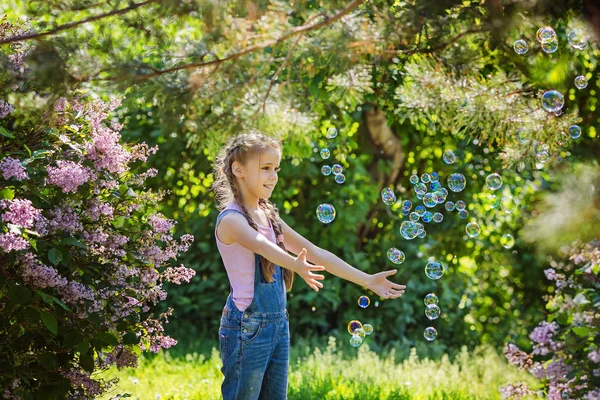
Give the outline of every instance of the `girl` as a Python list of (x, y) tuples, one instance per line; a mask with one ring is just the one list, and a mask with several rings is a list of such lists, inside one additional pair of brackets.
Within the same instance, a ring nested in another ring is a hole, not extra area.
[(222, 149), (215, 162), (215, 181), (213, 185), (218, 206), (222, 210), (217, 219), (215, 233), (217, 243), (230, 283), (230, 292), (223, 311), (219, 330), (220, 350), (223, 366), (221, 370), (224, 375), (222, 394), (224, 399), (261, 399), (278, 400), (287, 398), (288, 369), (290, 336), (286, 306), (286, 291), (291, 290), (295, 272), (316, 292), (323, 287), (324, 276), (313, 272), (326, 270), (342, 278), (367, 288), (384, 298), (399, 298), (407, 287), (390, 282), (386, 278), (398, 272), (393, 270), (370, 275), (356, 269), (333, 254), (316, 246), (289, 227), (279, 216), (277, 208), (268, 200), (277, 183), (282, 151), (281, 143), (257, 131), (252, 131), (232, 138)]

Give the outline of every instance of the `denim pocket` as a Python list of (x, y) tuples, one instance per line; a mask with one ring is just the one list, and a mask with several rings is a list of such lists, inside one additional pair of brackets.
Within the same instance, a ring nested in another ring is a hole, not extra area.
[(247, 343), (253, 341), (258, 335), (261, 330), (261, 321), (256, 319), (252, 319), (248, 320), (243, 320), (241, 324), (241, 330), (242, 328), (241, 337), (242, 342)]

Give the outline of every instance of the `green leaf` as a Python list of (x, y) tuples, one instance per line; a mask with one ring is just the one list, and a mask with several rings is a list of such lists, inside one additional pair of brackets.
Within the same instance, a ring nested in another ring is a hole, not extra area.
[(65, 335), (65, 336), (63, 340), (63, 347), (70, 350), (71, 349), (82, 340), (82, 336), (79, 334), (75, 332), (70, 332)]
[(22, 145), (25, 147), (25, 148), (27, 152), (29, 157), (33, 156), (32, 155), (32, 153), (29, 147), (25, 144)]
[(53, 299), (55, 303), (59, 305), (64, 309), (67, 311), (72, 312), (72, 310), (61, 300), (55, 297)]
[(132, 332), (128, 332), (130, 333), (125, 334), (123, 338), (123, 343), (126, 344), (137, 344), (140, 342), (140, 338), (134, 333)]
[(41, 364), (48, 370), (53, 370), (57, 368), (60, 364), (58, 359), (54, 354), (50, 353), (46, 353), (38, 356), (38, 359)]
[(48, 254), (48, 258), (53, 265), (55, 265), (59, 264), (62, 259), (62, 253), (57, 248), (53, 248), (49, 250)]
[(47, 328), (55, 335), (57, 335), (58, 331), (57, 322), (56, 318), (51, 314), (43, 310), (40, 310), (40, 316), (42, 321)]
[(14, 286), (9, 289), (9, 296), (11, 300), (14, 304), (28, 304), (31, 300), (34, 294), (27, 287), (21, 286)]
[(5, 127), (0, 126), (0, 135), (4, 136), (11, 139), (15, 139), (15, 137), (11, 132), (4, 128)]
[(78, 344), (76, 349), (78, 353), (82, 356), (86, 355), (88, 353), (90, 345), (88, 341), (86, 340), (84, 340)]
[(573, 327), (571, 330), (577, 335), (581, 337), (584, 337), (588, 335), (590, 331), (591, 330), (587, 327)]
[(14, 199), (14, 190), (7, 188), (0, 190), (0, 199), (5, 199), (10, 200)]
[(82, 368), (89, 372), (93, 372), (94, 371), (93, 352), (91, 352), (84, 355), (81, 355), (79, 359), (79, 363)]
[(69, 237), (62, 239), (60, 243), (64, 245), (71, 245), (79, 247), (85, 249), (87, 249), (87, 244), (84, 243), (77, 239), (73, 237)]
[(111, 345), (118, 345), (118, 339), (112, 334), (108, 332), (101, 332), (94, 336), (94, 339), (105, 343)]

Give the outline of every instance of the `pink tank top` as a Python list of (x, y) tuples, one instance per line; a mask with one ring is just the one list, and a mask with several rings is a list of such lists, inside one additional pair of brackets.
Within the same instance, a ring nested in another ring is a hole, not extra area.
[[(254, 292), (255, 253), (236, 242), (228, 245), (220, 241), (217, 235), (217, 225), (215, 228), (215, 236), (219, 252), (221, 256), (233, 291), (232, 296), (235, 305), (240, 311), (244, 311), (250, 304), (253, 298)], [(258, 232), (265, 236), (269, 240), (276, 244), (276, 236), (272, 226), (267, 227), (257, 224)], [(231, 209), (243, 212), (240, 206), (236, 203), (232, 201), (222, 212)]]

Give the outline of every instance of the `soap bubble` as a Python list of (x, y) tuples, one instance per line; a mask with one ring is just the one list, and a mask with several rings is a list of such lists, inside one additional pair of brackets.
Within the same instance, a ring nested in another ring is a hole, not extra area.
[(337, 129), (334, 127), (330, 127), (327, 131), (326, 137), (329, 139), (332, 139), (336, 137), (338, 133)]
[(425, 212), (421, 218), (423, 222), (427, 223), (431, 222), (433, 218), (433, 214), (431, 212), (427, 211), (428, 212)]
[(468, 236), (472, 238), (476, 237), (480, 234), (481, 230), (481, 229), (477, 222), (471, 222), (466, 225), (466, 232)]
[(319, 221), (325, 224), (331, 223), (335, 218), (336, 214), (336, 213), (335, 209), (333, 205), (327, 203), (323, 203), (317, 207), (316, 214)]
[(469, 214), (467, 210), (465, 209), (461, 210), (460, 210), (458, 214), (461, 219), (463, 219), (467, 218)]
[(423, 194), (416, 194), (417, 199), (422, 200), (423, 198)]
[(326, 176), (330, 175), (332, 171), (332, 168), (328, 165), (323, 165), (321, 169), (322, 174)]
[(377, 301), (375, 301), (375, 307), (379, 307), (379, 302)]
[(410, 212), (410, 210), (408, 209), (402, 209), (401, 214), (404, 216), (408, 216)]
[(441, 188), (441, 189), (435, 192), (435, 193), (438, 198), (437, 203), (440, 204), (444, 203), (446, 201), (448, 192), (447, 191), (445, 188)]
[(364, 331), (366, 335), (371, 335), (373, 332), (373, 326), (370, 324), (364, 324), (363, 327), (363, 331)]
[(414, 185), (415, 184), (419, 183), (419, 177), (416, 175), (412, 175), (410, 178), (410, 183)]
[(424, 184), (426, 183), (418, 183), (414, 186), (414, 190), (417, 195), (424, 195), (427, 191), (427, 186)]
[(546, 53), (550, 54), (555, 52), (558, 48), (558, 40), (550, 40), (552, 41), (543, 42), (541, 45), (542, 50)]
[(450, 212), (455, 210), (455, 206), (454, 202), (450, 201), (448, 201), (445, 205), (445, 209)]
[(524, 143), (528, 141), (528, 133), (522, 128), (521, 128), (517, 130), (516, 134), (519, 141), (519, 142)]
[(427, 193), (424, 195), (423, 202), (425, 206), (431, 208), (438, 204), (437, 203), (438, 199), (435, 193), (431, 193)]
[(502, 197), (500, 204), (501, 205), (501, 209), (507, 214), (512, 213), (516, 206), (513, 196), (509, 195)]
[(547, 152), (541, 152), (537, 154), (536, 153), (536, 157), (540, 163), (545, 163), (549, 158), (549, 153)]
[(362, 343), (362, 339), (357, 335), (353, 335), (350, 339), (350, 343), (352, 347), (359, 347)]
[(328, 159), (330, 157), (330, 153), (329, 149), (325, 148), (323, 148), (322, 150), (321, 148), (320, 154), (323, 160), (324, 159)]
[(434, 222), (438, 223), (442, 222), (443, 218), (443, 215), (441, 213), (437, 212), (435, 214), (434, 212), (433, 218)]
[(526, 41), (522, 39), (518, 39), (520, 40), (515, 41), (513, 46), (514, 50), (517, 54), (521, 55), (525, 54), (528, 50), (528, 45)]
[(576, 139), (580, 137), (581, 135), (581, 128), (577, 125), (572, 125), (568, 128), (569, 134), (572, 137), (570, 138)]
[(396, 197), (392, 189), (390, 188), (384, 188), (381, 193), (381, 196), (384, 203), (385, 204), (389, 206), (394, 204), (396, 201)]
[(489, 203), (489, 207), (492, 208), (496, 208), (500, 203), (500, 198), (497, 196), (493, 194), (490, 194), (487, 199)]
[(465, 210), (466, 208), (466, 203), (462, 200), (458, 200), (455, 204), (457, 210)]
[(418, 237), (420, 238), (424, 238), (426, 235), (426, 231), (424, 230), (420, 230), (418, 233)]
[(468, 103), (468, 99), (464, 98), (463, 99), (459, 99), (457, 102), (460, 108), (462, 108), (466, 107)]
[(443, 154), (443, 159), (446, 164), (452, 164), (456, 161), (456, 157), (452, 150), (446, 150)]
[(400, 264), (404, 262), (405, 260), (405, 254), (400, 250), (396, 248), (390, 248), (387, 253), (387, 258), (395, 264)]
[(440, 183), (436, 181), (437, 182), (431, 181), (430, 186), (430, 190), (435, 191), (433, 192), (440, 190), (442, 187)]
[(353, 333), (354, 336), (359, 336), (363, 341), (366, 335), (366, 334), (363, 328), (361, 327), (362, 328), (355, 329)]
[(587, 49), (588, 45), (588, 43), (587, 39), (582, 31), (578, 30), (572, 30), (568, 33), (567, 37), (569, 44), (574, 48), (579, 50), (583, 50)]
[(343, 184), (344, 183), (346, 179), (344, 174), (337, 174), (336, 176), (335, 174), (335, 179), (336, 183), (341, 184)]
[(445, 266), (443, 263), (434, 260), (427, 263), (425, 270), (426, 276), (431, 279), (434, 280), (440, 279), (444, 274), (445, 270)]
[(400, 230), (401, 236), (408, 240), (410, 240), (414, 239), (417, 235), (418, 234), (418, 230), (417, 226), (414, 222), (408, 221), (403, 221), (401, 225)]
[(436, 304), (431, 304), (426, 307), (425, 314), (429, 320), (433, 320), (437, 319), (440, 315), (441, 311), (438, 305)]
[(347, 328), (349, 333), (352, 335), (354, 334), (355, 330), (360, 329), (364, 328), (363, 327), (361, 322), (357, 320), (353, 320), (349, 322)]
[(563, 95), (559, 92), (555, 90), (550, 90), (543, 93), (541, 100), (542, 106), (546, 111), (551, 112), (556, 112), (562, 109), (564, 105), (564, 99)]
[(360, 296), (358, 300), (358, 305), (362, 308), (367, 308), (370, 304), (370, 300), (368, 296), (366, 296), (362, 295), (364, 296)]
[(430, 175), (430, 182), (438, 182), (439, 180), (439, 174), (436, 172), (432, 172)]
[(425, 306), (427, 306), (433, 304), (437, 304), (439, 303), (439, 299), (438, 296), (433, 293), (430, 293), (425, 296), (424, 301)]
[(588, 81), (586, 77), (582, 75), (578, 76), (574, 79), (575, 86), (579, 89), (583, 89), (587, 87), (588, 83)]
[(425, 214), (426, 210), (426, 208), (424, 206), (420, 205), (415, 208), (415, 212), (421, 217)]
[(509, 249), (513, 247), (515, 243), (515, 241), (512, 235), (510, 234), (505, 234), (501, 237), (500, 241), (501, 245), (507, 249)]
[(429, 183), (430, 181), (430, 175), (426, 173), (425, 173), (421, 175), (421, 181), (424, 183)]
[(409, 219), (413, 222), (417, 222), (419, 220), (420, 216), (415, 212), (411, 212), (409, 215)]
[(488, 175), (486, 179), (486, 184), (489, 189), (494, 191), (498, 189), (502, 186), (503, 183), (502, 178), (498, 173), (493, 173), (489, 175)]
[(551, 27), (547, 26), (542, 28), (538, 29), (537, 34), (536, 34), (538, 42), (543, 43), (551, 41), (558, 39), (557, 38), (555, 31)]
[(427, 341), (432, 341), (436, 338), (438, 333), (434, 327), (427, 327), (424, 332), (424, 336)]
[(411, 201), (407, 200), (405, 200), (402, 205), (402, 209), (405, 210), (410, 210), (412, 208), (412, 204)]
[(463, 174), (458, 173), (454, 173), (449, 176), (447, 181), (448, 187), (448, 188), (454, 192), (458, 192), (463, 191), (466, 185), (466, 179)]
[(335, 175), (338, 175), (342, 173), (343, 169), (343, 167), (339, 164), (335, 164), (332, 166), (332, 170)]

